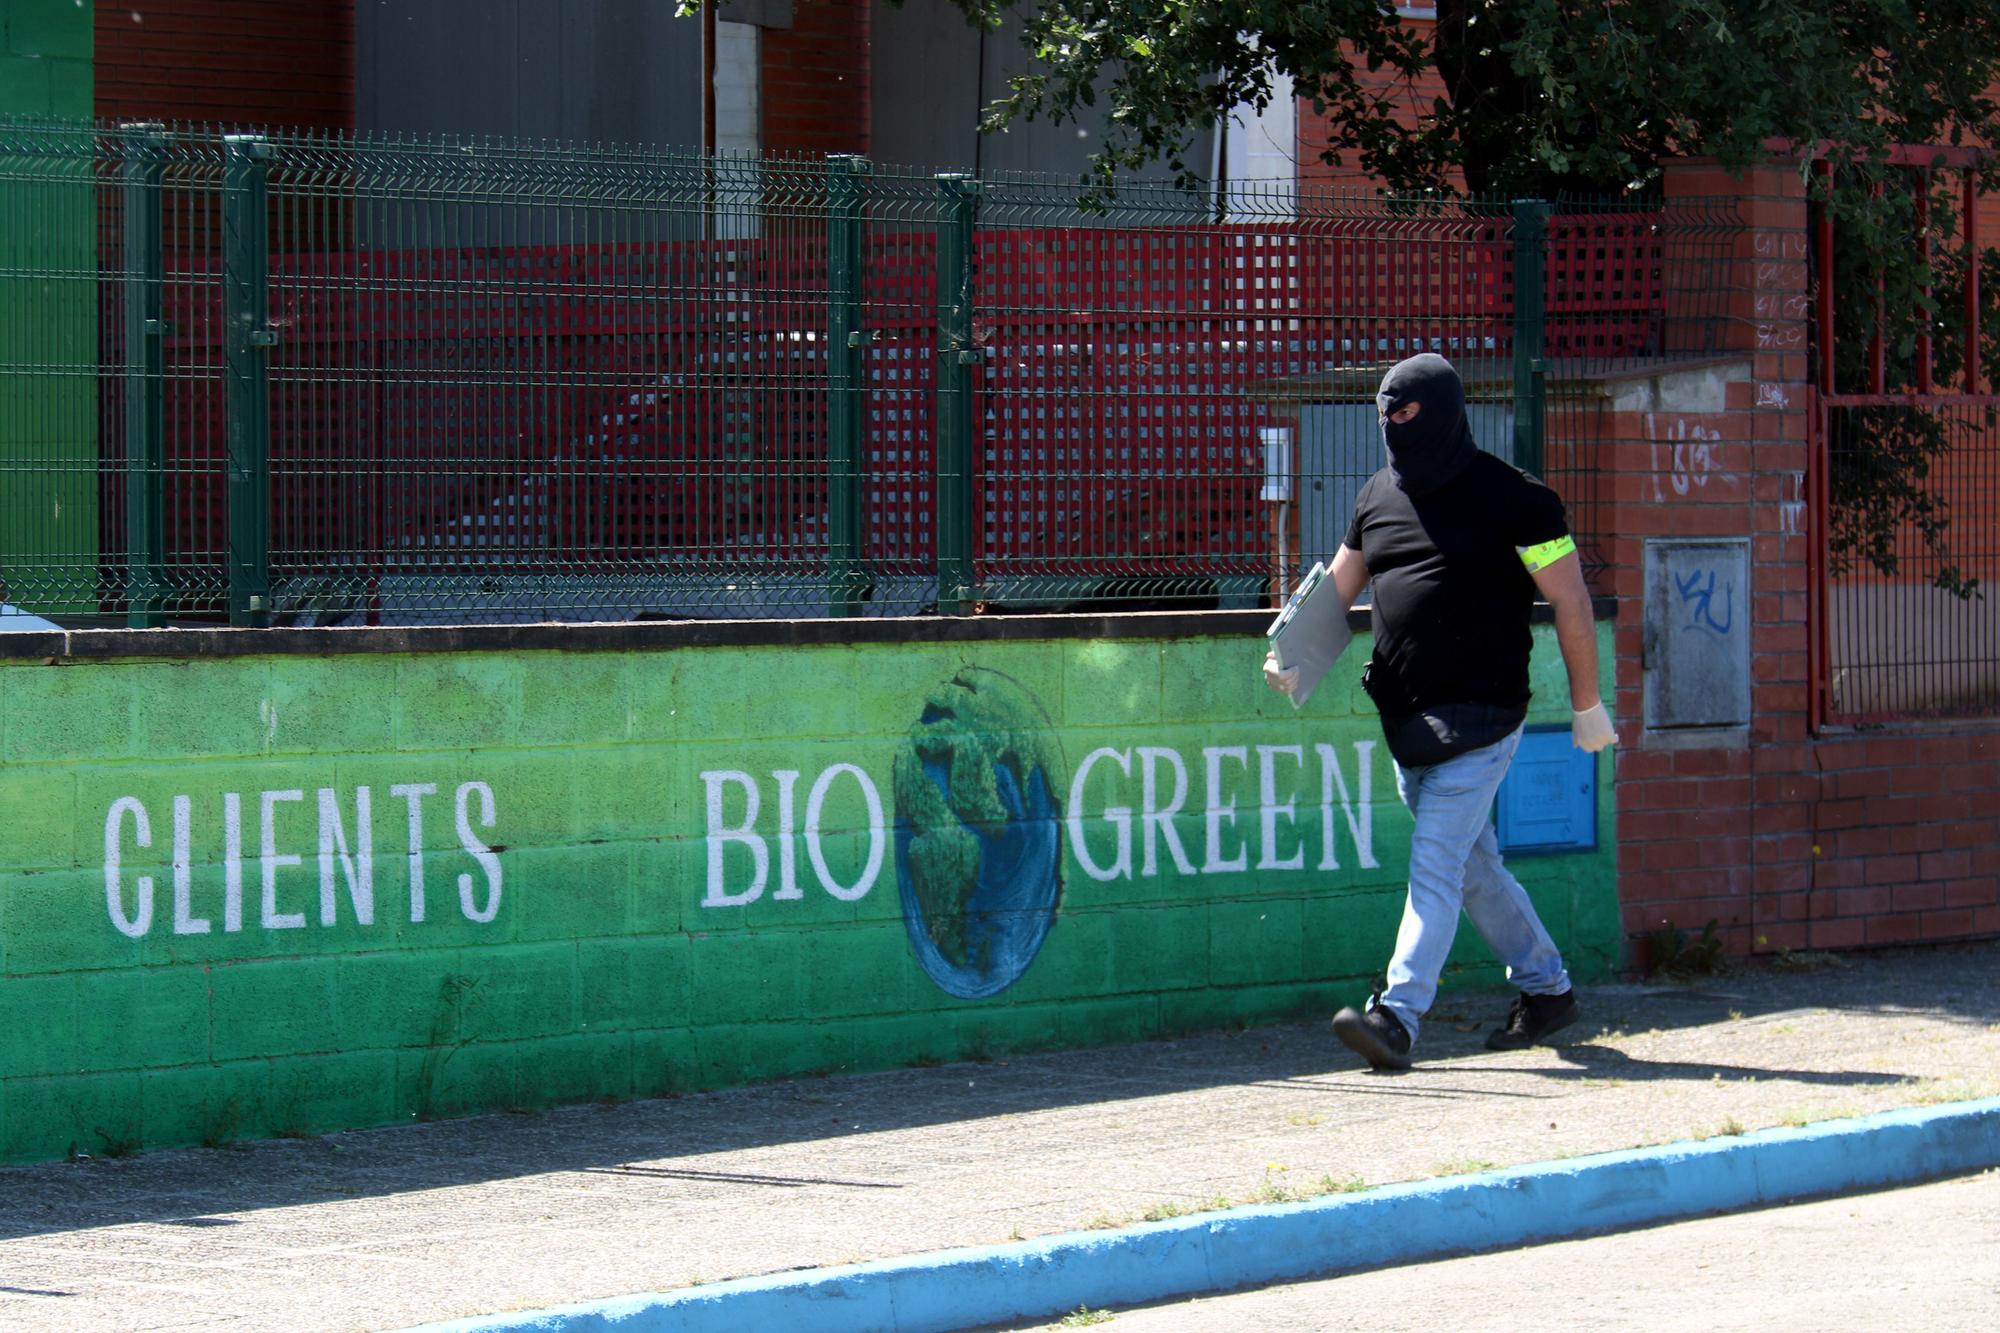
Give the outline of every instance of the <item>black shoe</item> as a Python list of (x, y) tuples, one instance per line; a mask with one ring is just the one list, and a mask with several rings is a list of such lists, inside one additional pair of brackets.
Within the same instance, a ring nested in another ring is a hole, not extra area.
[(1507, 1051), (1524, 1049), (1541, 1042), (1547, 1037), (1574, 1022), (1580, 1011), (1572, 989), (1556, 995), (1519, 994), (1510, 1009), (1504, 1026), (1489, 1034), (1485, 1043), (1488, 1050)]
[(1363, 1011), (1344, 1006), (1334, 1017), (1332, 1023), (1335, 1034), (1346, 1046), (1361, 1056), (1375, 1069), (1406, 1069), (1410, 1067), (1409, 1053), (1412, 1043), (1409, 1033), (1394, 1013), (1376, 1004)]

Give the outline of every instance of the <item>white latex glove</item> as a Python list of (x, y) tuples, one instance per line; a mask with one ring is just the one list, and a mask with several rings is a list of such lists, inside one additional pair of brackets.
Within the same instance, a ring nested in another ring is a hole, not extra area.
[(1573, 745), (1588, 753), (1595, 753), (1616, 744), (1618, 739), (1615, 728), (1605, 706), (1601, 702), (1586, 710), (1573, 712), (1572, 729)]
[(1266, 684), (1273, 690), (1289, 697), (1295, 692), (1298, 684), (1298, 669), (1281, 667), (1278, 663), (1275, 654), (1268, 654), (1263, 664), (1263, 673)]

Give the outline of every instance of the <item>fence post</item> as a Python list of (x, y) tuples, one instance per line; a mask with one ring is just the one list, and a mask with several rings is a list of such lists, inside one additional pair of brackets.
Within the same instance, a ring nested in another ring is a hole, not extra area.
[(165, 134), (157, 122), (121, 125), (121, 191), (124, 393), (124, 424), (126, 439), (126, 576), (127, 624), (134, 628), (154, 628), (162, 622), (161, 605), (164, 594), (164, 362), (162, 204)]
[(270, 611), (270, 520), (268, 350), (277, 341), (267, 314), (268, 252), (267, 173), (273, 149), (260, 135), (226, 135), (222, 210), (228, 502), (228, 540), (227, 563), (231, 625), (260, 626), (268, 624)]
[(872, 335), (861, 328), (863, 267), (862, 234), (863, 201), (871, 163), (859, 156), (839, 155), (828, 157), (828, 191), (829, 525), (828, 586), (830, 614), (837, 617), (858, 615), (869, 584), (864, 558), (865, 510), (863, 502), (865, 374), (866, 350)]
[(964, 615), (975, 601), (973, 583), (973, 509), (971, 475), (973, 455), (973, 372), (982, 355), (972, 342), (974, 229), (980, 182), (963, 174), (938, 174), (940, 216), (937, 251), (938, 347), (934, 500), (939, 612)]
[(1545, 257), (1550, 203), (1540, 200), (1516, 200), (1513, 205), (1514, 239), (1513, 371), (1515, 415), (1514, 464), (1540, 477), (1544, 469), (1545, 395)]

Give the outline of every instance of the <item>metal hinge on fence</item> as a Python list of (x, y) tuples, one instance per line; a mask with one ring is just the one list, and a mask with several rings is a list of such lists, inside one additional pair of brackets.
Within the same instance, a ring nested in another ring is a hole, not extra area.
[(225, 327), (241, 333), (226, 339), (225, 366), (228, 509), (227, 567), (231, 624), (240, 626), (267, 625), (270, 593), (270, 443), (267, 357), (261, 354), (278, 340), (268, 318), (268, 167), (274, 155), (269, 144), (258, 136), (225, 136), (222, 212), (223, 230), (223, 291)]
[(863, 226), (867, 180), (873, 170), (865, 158), (843, 155), (828, 158), (828, 259), (829, 436), (827, 595), (830, 615), (858, 615), (872, 583), (865, 561), (865, 522), (862, 439), (866, 376), (864, 350), (874, 341), (874, 333), (860, 328), (863, 306)]
[(124, 420), (126, 455), (126, 546), (125, 595), (128, 627), (143, 628), (159, 626), (165, 593), (164, 337), (168, 330), (162, 313), (164, 271), (161, 197), (168, 137), (157, 122), (124, 125), (123, 159), (120, 167), (124, 281), (123, 297), (126, 338)]
[(972, 369), (983, 357), (972, 345), (974, 237), (980, 182), (961, 174), (941, 174), (936, 177), (940, 213), (937, 250), (938, 342), (937, 402), (934, 492), (936, 508), (936, 557), (940, 613), (965, 615), (976, 602), (973, 551), (974, 516), (971, 477), (973, 454)]
[(1514, 465), (1539, 476), (1544, 467), (1546, 385), (1543, 352), (1545, 337), (1545, 249), (1551, 204), (1542, 200), (1517, 200), (1513, 205), (1514, 276), (1513, 329), (1515, 424)]

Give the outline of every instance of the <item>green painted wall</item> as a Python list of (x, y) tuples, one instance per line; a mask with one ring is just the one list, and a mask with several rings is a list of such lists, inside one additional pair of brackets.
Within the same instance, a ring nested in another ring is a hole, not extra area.
[[(29, 156), (0, 149), (0, 575), (9, 599), (31, 609), (53, 613), (97, 611), (95, 579), (89, 568), (98, 549), (98, 269), (95, 185), (88, 137), (68, 136), (66, 156), (44, 152)], [(93, 5), (72, 0), (0, 0), (0, 115), (84, 120), (93, 114)]]
[(0, 0), (0, 114), (81, 119), (93, 115), (93, 1), (87, 0)]
[[(0, 1158), (19, 1160), (375, 1124), (422, 1117), (1131, 1038), (1311, 1014), (1357, 998), (1385, 961), (1400, 910), (1409, 825), (1365, 698), (1332, 682), (1299, 714), (1257, 680), (1261, 643), (1237, 638), (256, 658), (0, 665)], [(1603, 976), (1620, 950), (1609, 764), (1601, 764), (1599, 850), (1517, 862), (1580, 979)], [(1559, 659), (1541, 630), (1534, 670), (1548, 720), (1567, 719)], [(1457, 981), (1498, 979), (1469, 929)]]

